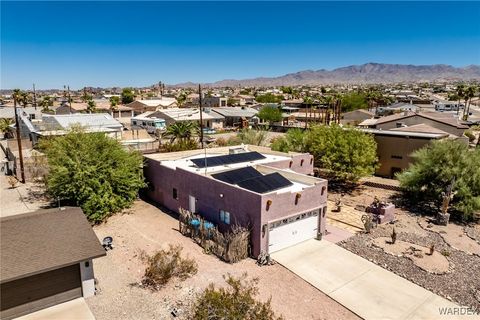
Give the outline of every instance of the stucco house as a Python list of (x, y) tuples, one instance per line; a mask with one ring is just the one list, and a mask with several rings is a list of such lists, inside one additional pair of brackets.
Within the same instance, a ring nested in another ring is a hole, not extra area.
[(452, 135), (459, 137), (463, 136), (463, 134), (469, 127), (458, 120), (451, 115), (447, 115), (430, 112), (418, 113), (410, 111), (404, 112), (383, 117), (376, 119), (368, 119), (362, 122), (358, 125), (359, 127), (383, 130), (388, 130), (400, 127), (411, 126), (421, 124), (425, 124), (432, 127), (446, 132)]
[(251, 255), (256, 258), (261, 252), (271, 253), (303, 241), (314, 238), (321, 239), (325, 232), (327, 196), (327, 180), (313, 177), (313, 157), (309, 154), (275, 152), (268, 148), (248, 145), (244, 146), (211, 148), (200, 150), (145, 155), (146, 163), (144, 173), (149, 185), (147, 195), (154, 201), (176, 212), (182, 207), (202, 216), (207, 220), (217, 225), (220, 231), (227, 231), (235, 224), (247, 227), (251, 232)]
[(1, 319), (11, 319), (58, 304), (81, 297), (89, 297), (95, 294), (93, 259), (105, 256), (105, 251), (80, 208), (71, 207), (41, 210), (34, 212), (4, 217), (0, 219), (1, 258), (0, 263)]
[(374, 117), (374, 113), (364, 109), (358, 109), (353, 111), (342, 113), (340, 123), (344, 125), (350, 125), (355, 126), (365, 120), (370, 119)]
[(169, 108), (174, 108), (178, 106), (176, 98), (166, 97), (162, 97), (161, 99), (141, 100), (136, 100), (126, 105), (128, 107), (133, 109), (134, 115), (137, 115), (149, 111), (154, 111)]
[[(169, 109), (164, 109), (148, 114), (148, 118), (160, 118), (165, 120), (167, 126), (173, 123), (177, 122), (192, 121), (200, 123), (200, 108), (171, 108)], [(208, 108), (203, 108), (202, 117), (203, 128), (210, 129), (222, 129), (224, 122), (225, 118), (221, 115), (215, 112)]]

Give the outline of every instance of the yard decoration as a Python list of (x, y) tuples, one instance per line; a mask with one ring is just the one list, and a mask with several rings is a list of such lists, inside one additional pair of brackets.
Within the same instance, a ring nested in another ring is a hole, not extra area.
[(381, 224), (393, 221), (395, 220), (395, 212), (394, 214), (395, 207), (393, 204), (384, 202), (385, 201), (380, 201), (376, 196), (373, 201), (365, 210), (365, 212), (373, 214), (373, 218), (376, 223)]
[(364, 214), (363, 216), (362, 214), (361, 220), (364, 225), (365, 231), (366, 233), (370, 233), (370, 232), (374, 225), (373, 218), (371, 214)]
[(442, 192), (442, 200), (443, 198), (441, 210), (438, 214), (437, 217), (437, 224), (447, 226), (449, 221), (450, 215), (448, 212), (449, 204), (451, 199), (453, 199), (454, 193), (455, 192), (452, 192), (455, 181), (454, 177), (451, 182), (447, 187), (446, 192)]
[(397, 234), (395, 230), (395, 228), (394, 226), (392, 231), (391, 238), (391, 244), (395, 244), (397, 238)]

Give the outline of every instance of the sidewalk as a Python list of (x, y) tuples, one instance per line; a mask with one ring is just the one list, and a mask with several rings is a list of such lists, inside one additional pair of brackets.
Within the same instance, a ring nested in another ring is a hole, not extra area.
[(464, 316), (452, 315), (441, 315), (440, 308), (448, 312), (465, 312), (466, 309), (461, 310), (458, 305), (437, 295), (334, 244), (327, 241), (310, 240), (272, 254), (272, 258), (359, 316), (367, 320), (393, 319), (398, 320), (435, 319), (480, 319), (480, 315), (468, 315)]

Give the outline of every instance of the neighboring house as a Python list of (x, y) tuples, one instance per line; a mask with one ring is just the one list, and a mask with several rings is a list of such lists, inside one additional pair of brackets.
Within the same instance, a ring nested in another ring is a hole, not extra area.
[(216, 113), (217, 113), (225, 118), (224, 125), (230, 127), (243, 127), (244, 122), (250, 123), (258, 112), (257, 110), (252, 108), (246, 107), (220, 107), (218, 108), (212, 108), (211, 110)]
[(233, 97), (233, 98), (238, 101), (238, 103), (240, 106), (249, 105), (255, 104), (255, 97), (250, 95), (237, 95)]
[(402, 102), (398, 102), (387, 106), (381, 106), (377, 108), (376, 109), (379, 115), (391, 113), (408, 112), (406, 111), (417, 112), (419, 111), (419, 107), (418, 106), (411, 103)]
[(160, 98), (162, 99), (142, 100), (136, 100), (126, 105), (128, 107), (133, 109), (134, 115), (137, 115), (149, 111), (155, 111), (170, 108), (174, 108), (178, 107), (176, 98), (164, 97)]
[[(40, 119), (42, 115), (40, 106), (36, 108), (32, 107), (27, 107), (25, 108), (21, 107), (17, 107), (18, 111), (23, 113), (24, 114), (31, 120), (33, 120)], [(15, 112), (14, 107), (2, 106), (0, 106), (0, 119), (10, 119), (15, 120)]]
[(343, 113), (341, 117), (340, 123), (344, 125), (350, 125), (355, 126), (367, 119), (370, 119), (374, 117), (374, 113), (364, 109), (359, 109), (352, 111)]
[(104, 250), (80, 208), (69, 207), (43, 210), (0, 218), (1, 259), (0, 261), (1, 319), (10, 319), (81, 297), (89, 297), (95, 295), (95, 284), (92, 260), (106, 255)]
[(457, 119), (452, 116), (447, 117), (433, 112), (431, 113), (417, 113), (408, 111), (375, 119), (367, 119), (359, 124), (360, 127), (382, 130), (388, 130), (399, 127), (406, 126), (412, 126), (418, 124), (425, 124), (432, 127), (446, 132), (452, 135), (459, 137), (463, 136), (463, 134), (469, 127), (463, 124)]
[(462, 108), (464, 108), (464, 104), (457, 101), (435, 101), (433, 104), (436, 111), (441, 111), (439, 112), (446, 111), (457, 111)]
[[(99, 100), (94, 100), (96, 112), (109, 113), (112, 117), (117, 118), (128, 118), (133, 116), (133, 108), (123, 105), (118, 105), (112, 110), (110, 101), (102, 99), (97, 99)], [(55, 114), (60, 115), (72, 114), (79, 113), (87, 113), (87, 109), (88, 105), (86, 102), (72, 102), (71, 106), (67, 103), (62, 104), (62, 105), (55, 109)]]
[(377, 154), (379, 165), (374, 174), (385, 177), (394, 178), (396, 173), (408, 168), (413, 161), (412, 154), (419, 149), (424, 147), (433, 141), (447, 138), (451, 135), (447, 132), (441, 130), (426, 124), (418, 124), (406, 127), (393, 128), (388, 130), (370, 129), (364, 129), (362, 130), (373, 135), (377, 145)]
[(202, 98), (202, 106), (205, 108), (211, 108), (222, 107), (226, 107), (227, 105), (228, 98), (224, 97), (217, 97), (214, 96), (210, 97), (206, 97)]
[(90, 114), (86, 113), (76, 113), (78, 114), (56, 115), (44, 115), (41, 122), (35, 125), (35, 130), (32, 134), (31, 140), (35, 145), (40, 137), (62, 135), (67, 133), (72, 127), (80, 126), (87, 132), (102, 132), (115, 139), (121, 139), (123, 131), (123, 125), (112, 117), (110, 114), (104, 113), (94, 113)]
[[(148, 117), (153, 118), (160, 118), (166, 121), (167, 126), (175, 122), (190, 121), (200, 122), (200, 108), (173, 108), (167, 109), (159, 110), (148, 115)], [(211, 129), (223, 129), (223, 123), (225, 119), (224, 117), (208, 108), (203, 108), (202, 117), (203, 127)]]
[(249, 145), (245, 146), (213, 148), (180, 152), (145, 155), (146, 163), (144, 173), (150, 187), (147, 193), (151, 199), (176, 212), (182, 207), (200, 215), (217, 226), (221, 232), (229, 231), (232, 226), (238, 225), (248, 228), (251, 232), (252, 257), (256, 257), (262, 252), (271, 253), (303, 241), (314, 238), (321, 239), (325, 232), (327, 196), (327, 180), (310, 176), (313, 172), (313, 157), (309, 154), (275, 152), (268, 148)]

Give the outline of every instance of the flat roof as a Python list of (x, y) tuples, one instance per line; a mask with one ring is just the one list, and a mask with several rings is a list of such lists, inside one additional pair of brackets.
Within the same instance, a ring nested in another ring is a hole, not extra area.
[[(286, 170), (271, 167), (267, 165), (274, 162), (291, 159), (293, 155), (298, 155), (301, 153), (284, 153), (273, 151), (265, 147), (246, 145), (245, 146), (223, 147), (200, 150), (194, 150), (181, 152), (149, 154), (143, 157), (160, 162), (160, 164), (171, 169), (175, 169), (179, 168), (194, 173), (207, 176), (212, 179), (219, 181), (219, 183), (226, 183), (250, 192), (259, 193), (240, 186), (236, 184), (229, 183), (212, 177), (213, 175), (247, 167), (251, 167), (259, 171), (264, 175), (274, 173), (278, 173), (290, 181), (290, 185), (267, 192), (262, 194), (275, 193), (300, 192), (305, 188), (313, 186), (319, 182), (324, 181), (324, 179), (317, 178), (297, 173), (291, 170), (285, 169)], [(204, 168), (199, 168), (190, 160), (206, 158), (212, 157), (224, 155), (228, 155), (231, 148), (243, 148), (248, 152), (256, 151), (262, 154), (265, 158), (256, 160)]]
[(57, 208), (41, 210), (29, 213), (4, 217), (0, 219), (1, 258), (0, 263), (0, 279), (1, 283), (49, 271), (106, 255), (104, 250), (81, 209), (77, 207), (66, 207), (61, 209)]

